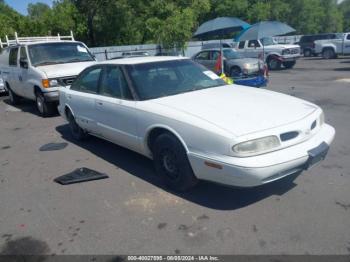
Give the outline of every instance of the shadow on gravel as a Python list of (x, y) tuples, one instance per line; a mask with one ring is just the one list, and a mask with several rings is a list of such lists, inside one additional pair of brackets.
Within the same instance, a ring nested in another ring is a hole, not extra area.
[[(101, 139), (91, 136), (87, 141), (81, 142), (77, 142), (72, 137), (68, 125), (56, 126), (56, 131), (61, 134), (62, 138), (83, 148), (88, 151), (133, 175), (169, 192), (199, 205), (218, 210), (235, 210), (255, 203), (273, 195), (281, 196), (296, 186), (293, 181), (299, 174), (293, 175), (279, 181), (255, 188), (251, 188), (247, 189), (227, 187), (208, 182), (202, 181), (195, 188), (188, 192), (182, 193), (174, 192), (164, 187), (160, 180), (155, 173), (152, 162), (147, 158), (141, 155)], [(279, 201), (278, 196), (275, 201)]]
[[(10, 102), (9, 98), (7, 98), (2, 101), (9, 106), (13, 107), (23, 112), (31, 113), (32, 114), (41, 117), (37, 109), (34, 101), (29, 100), (25, 99), (21, 99), (18, 105), (12, 105)], [(59, 115), (57, 110), (51, 117), (54, 117)], [(10, 109), (9, 111), (11, 111)]]

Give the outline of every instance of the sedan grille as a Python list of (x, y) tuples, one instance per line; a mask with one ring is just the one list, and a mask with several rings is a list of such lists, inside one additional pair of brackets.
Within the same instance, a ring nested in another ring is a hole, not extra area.
[(296, 138), (299, 134), (300, 133), (296, 131), (292, 131), (290, 132), (284, 133), (280, 135), (281, 142), (282, 140), (283, 142), (286, 141)]
[(291, 49), (291, 54), (298, 54), (299, 53), (299, 49), (295, 48), (293, 49)]

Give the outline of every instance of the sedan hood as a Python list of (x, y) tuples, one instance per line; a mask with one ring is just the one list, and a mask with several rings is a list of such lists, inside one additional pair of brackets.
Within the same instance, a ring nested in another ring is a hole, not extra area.
[(318, 107), (306, 101), (290, 96), (275, 92), (236, 85), (230, 85), (185, 93), (153, 100), (154, 102), (173, 109), (178, 110), (211, 123), (237, 136), (245, 135), (285, 125), (303, 118), (315, 111)]
[(43, 71), (44, 71), (48, 78), (52, 78), (70, 76), (75, 76), (79, 74), (79, 73), (87, 67), (96, 63), (95, 61), (90, 61), (92, 62), (85, 62), (71, 63), (57, 64), (41, 66), (37, 66), (37, 68)]

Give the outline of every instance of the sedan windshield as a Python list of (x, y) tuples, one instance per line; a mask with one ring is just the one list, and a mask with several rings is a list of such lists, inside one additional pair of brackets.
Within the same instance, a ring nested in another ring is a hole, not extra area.
[(89, 61), (93, 61), (94, 59), (89, 52), (85, 46), (79, 43), (73, 43), (63, 42), (61, 43), (51, 43), (37, 44), (28, 46), (28, 50), (30, 59), (33, 66), (47, 65), (54, 64), (68, 63)]
[(243, 58), (243, 55), (239, 53), (234, 51), (231, 49), (224, 49), (223, 52), (225, 58), (230, 59), (238, 59)]
[(174, 95), (192, 91), (215, 87), (227, 84), (213, 72), (198, 64), (188, 59), (179, 60), (156, 62), (132, 65), (128, 65), (127, 68), (129, 74), (133, 82), (137, 92), (141, 100), (145, 100)]

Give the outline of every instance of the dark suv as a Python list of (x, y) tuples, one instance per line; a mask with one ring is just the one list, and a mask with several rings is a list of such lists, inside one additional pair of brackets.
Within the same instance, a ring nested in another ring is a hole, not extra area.
[(328, 33), (326, 34), (306, 35), (302, 36), (297, 44), (299, 44), (301, 48), (301, 53), (303, 53), (305, 57), (308, 57), (316, 55), (314, 51), (314, 47), (315, 47), (314, 41), (319, 40), (331, 39), (335, 39), (336, 38), (336, 34), (334, 33)]

